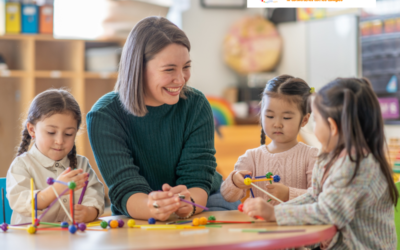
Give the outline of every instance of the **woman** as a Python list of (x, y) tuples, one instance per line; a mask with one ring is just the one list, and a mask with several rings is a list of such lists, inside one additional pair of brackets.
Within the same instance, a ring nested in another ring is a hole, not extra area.
[(168, 219), (174, 213), (181, 218), (187, 218), (202, 211), (202, 209), (180, 201), (178, 195), (185, 196), (186, 200), (217, 210), (237, 209), (237, 203), (230, 204), (224, 201), (218, 192), (223, 178), (215, 171), (216, 165), (214, 143), (213, 116), (209, 103), (202, 93), (185, 85), (190, 77), (191, 60), (189, 55), (190, 43), (184, 32), (163, 17), (149, 17), (140, 21), (131, 32), (127, 40), (122, 53), (118, 79), (114, 91), (100, 98), (87, 116), (89, 138), (97, 163), (109, 190), (113, 214), (122, 214), (139, 219), (147, 219), (151, 217), (163, 221)]

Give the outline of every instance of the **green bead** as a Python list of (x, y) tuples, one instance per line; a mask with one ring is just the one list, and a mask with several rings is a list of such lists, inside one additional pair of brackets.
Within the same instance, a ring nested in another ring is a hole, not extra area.
[(215, 221), (216, 220), (215, 216), (212, 216), (212, 215), (208, 217), (208, 220), (211, 221)]
[(267, 180), (268, 179), (272, 177), (270, 176), (273, 176), (273, 173), (272, 172), (268, 172), (266, 175)]
[(108, 224), (106, 221), (102, 221), (100, 224), (100, 225), (103, 229), (107, 228)]
[(76, 188), (76, 183), (73, 181), (69, 182), (68, 185), (69, 189), (73, 189), (72, 190)]

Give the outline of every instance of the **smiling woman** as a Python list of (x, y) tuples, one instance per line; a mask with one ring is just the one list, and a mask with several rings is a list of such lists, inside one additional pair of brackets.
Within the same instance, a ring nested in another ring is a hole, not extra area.
[(216, 171), (213, 116), (210, 105), (204, 95), (199, 91), (186, 85), (190, 77), (190, 43), (184, 32), (165, 18), (157, 17), (149, 17), (140, 21), (133, 29), (128, 37), (121, 56), (119, 75), (114, 92), (109, 93), (99, 99), (87, 116), (88, 134), (98, 166), (109, 189), (109, 196), (111, 200), (113, 214), (121, 214), (140, 219), (154, 218), (160, 220), (167, 220), (173, 213), (182, 218), (187, 218), (203, 210), (179, 200), (179, 196), (184, 196), (186, 200), (205, 206), (212, 210), (221, 210), (236, 209), (238, 204), (225, 202), (219, 192), (222, 178)]

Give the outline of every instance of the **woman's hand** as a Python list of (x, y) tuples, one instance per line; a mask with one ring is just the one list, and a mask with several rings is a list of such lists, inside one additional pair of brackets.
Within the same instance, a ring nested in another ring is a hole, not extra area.
[[(179, 209), (180, 205), (180, 200), (178, 196), (174, 195), (174, 193), (167, 191), (168, 192), (160, 191), (154, 191), (156, 192), (151, 192), (148, 196), (147, 205), (150, 212), (153, 218), (157, 220), (164, 221), (168, 219), (172, 213)], [(155, 208), (154, 205), (158, 205), (158, 208)]]
[(247, 175), (251, 175), (252, 173), (252, 172), (245, 170), (241, 170), (243, 171), (238, 171), (233, 175), (232, 180), (235, 186), (241, 189), (250, 189), (251, 187), (251, 186), (244, 184), (244, 177)]
[(274, 210), (274, 207), (266, 202), (265, 200), (259, 197), (255, 198), (247, 198), (243, 206), (243, 212), (249, 216), (252, 217), (260, 216), (266, 220), (267, 221), (276, 221)]
[[(162, 187), (163, 191), (168, 192), (172, 192), (175, 196), (179, 198), (179, 195), (185, 196), (185, 200), (192, 202), (191, 201), (190, 197), (190, 193), (185, 185), (179, 185), (175, 187), (171, 187), (170, 185), (166, 184), (165, 183)], [(193, 210), (193, 205), (183, 202), (180, 201), (180, 205), (178, 209), (175, 212), (176, 215), (180, 217), (185, 217), (189, 215)]]
[(268, 184), (266, 185), (267, 191), (279, 199), (285, 202), (289, 200), (289, 187), (284, 185), (280, 183), (276, 183), (272, 184)]

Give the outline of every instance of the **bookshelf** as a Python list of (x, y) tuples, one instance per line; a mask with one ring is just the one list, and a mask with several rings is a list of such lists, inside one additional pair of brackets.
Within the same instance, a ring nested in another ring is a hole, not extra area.
[(118, 75), (117, 72), (85, 72), (85, 49), (94, 46), (98, 47), (107, 46), (111, 43), (122, 47), (125, 41), (116, 39), (100, 40), (70, 40), (56, 39), (49, 35), (2, 35), (0, 39), (0, 53), (4, 58), (8, 66), (8, 70), (0, 71), (0, 177), (5, 177), (9, 167), (15, 156), (17, 148), (20, 142), (20, 135), (22, 128), (22, 123), (25, 118), (31, 102), (38, 93), (50, 88), (66, 88), (74, 95), (80, 106), (83, 116), (83, 122), (81, 130), (76, 139), (76, 143), (78, 154), (86, 156), (99, 177), (103, 182), (92, 152), (86, 129), (86, 115), (97, 100), (103, 95), (113, 90)]

